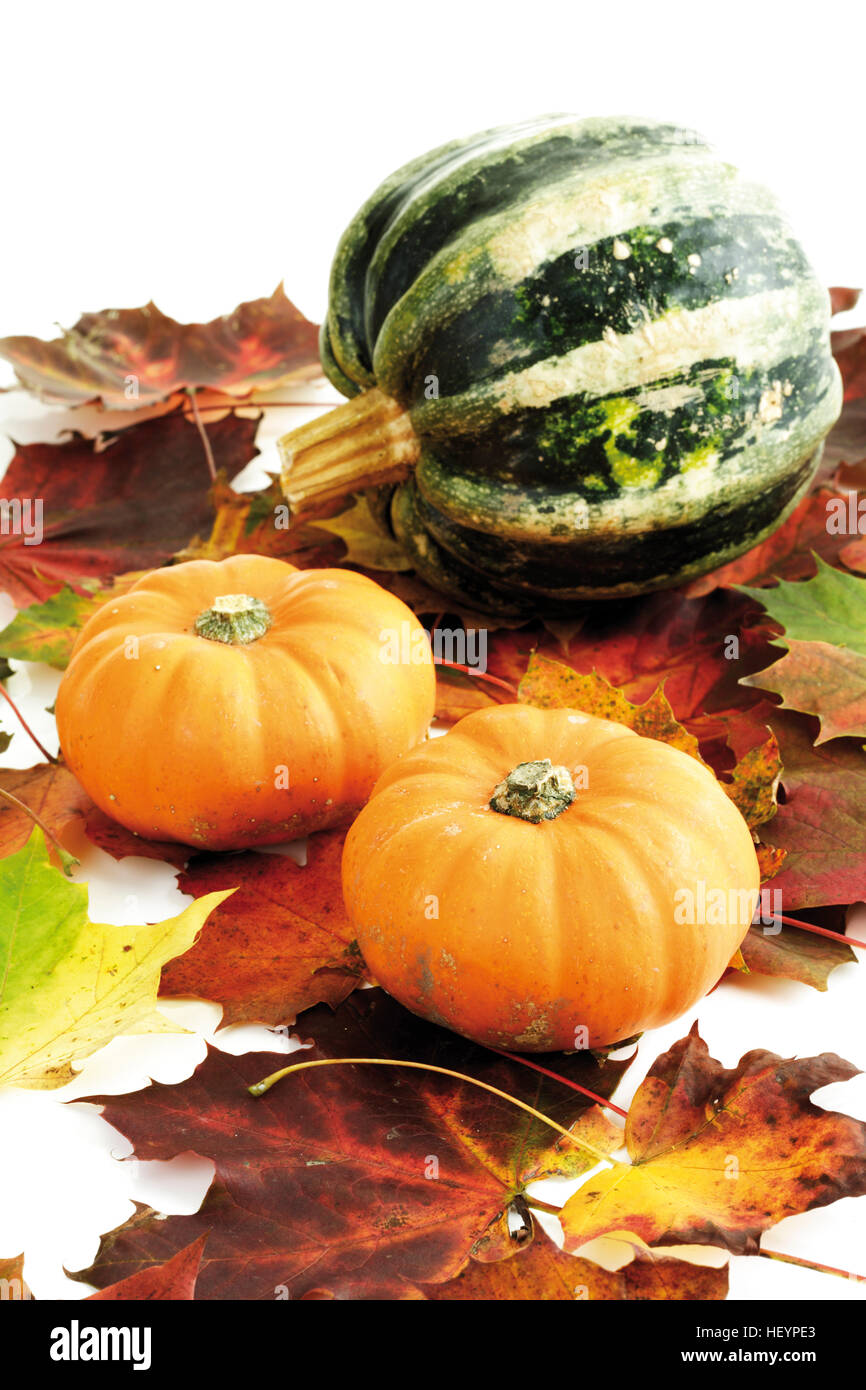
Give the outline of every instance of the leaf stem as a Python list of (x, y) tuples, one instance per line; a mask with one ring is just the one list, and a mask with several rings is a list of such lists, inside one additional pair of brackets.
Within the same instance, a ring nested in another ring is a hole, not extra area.
[(63, 866), (64, 872), (68, 875), (73, 867), (79, 863), (78, 859), (69, 852), (65, 850), (54, 833), (33, 810), (13, 794), (4, 788), (0, 788), (0, 797), (10, 802), (26, 813), (29, 818), (41, 829), (46, 838), (54, 845)]
[(204, 451), (212, 483), (216, 481), (216, 468), (210, 441), (205, 427), (202, 421), (194, 389), (188, 387), (187, 392), (190, 399), (195, 423), (202, 441)]
[(616, 1161), (583, 1139), (577, 1138), (574, 1134), (528, 1104), (489, 1084), (462, 1073), (430, 1064), (404, 1060), (360, 1057), (323, 1059), (295, 1063), (273, 1073), (247, 1088), (251, 1096), (258, 1098), (266, 1093), (276, 1082), (289, 1075), (307, 1069), (336, 1065), (369, 1065), (403, 1067), (444, 1075), (480, 1088), (517, 1107), (552, 1129), (594, 1157), (597, 1162), (602, 1162), (611, 1167), (617, 1166)]
[(778, 919), (784, 924), (827, 937), (850, 946), (856, 946), (862, 949), (866, 949), (866, 943), (843, 934), (808, 923), (780, 914)]
[(766, 1258), (791, 1264), (818, 1272), (831, 1274), (855, 1282), (866, 1283), (866, 1275), (858, 1275), (845, 1270), (768, 1249), (762, 1247), (756, 1254)]
[(517, 688), (510, 683), (468, 666), (446, 660), (440, 658), (435, 660), (435, 665), (450, 668), (498, 686), (511, 694), (516, 700), (518, 692)]
[(562, 1211), (562, 1207), (558, 1207), (525, 1192), (523, 1196), (530, 1210), (538, 1210), (552, 1215), (557, 1217), (561, 1217)]
[(568, 1079), (526, 1058), (491, 1046), (489, 1050), (513, 1062), (526, 1066), (571, 1089), (584, 1095), (598, 1104), (619, 1114), (622, 1118), (627, 1119), (627, 1112), (617, 1105), (575, 1082)]
[(37, 747), (46, 760), (50, 763), (57, 763), (58, 759), (45, 748), (29, 726), (15, 703), (2, 684), (0, 684), (0, 692), (11, 707), (22, 727)]

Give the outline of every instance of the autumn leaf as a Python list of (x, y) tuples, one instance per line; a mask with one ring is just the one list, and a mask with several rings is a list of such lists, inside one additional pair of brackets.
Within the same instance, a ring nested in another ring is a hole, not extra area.
[[(595, 671), (634, 705), (644, 703), (661, 685), (677, 722), (699, 741), (701, 754), (718, 772), (731, 767), (734, 736), (749, 748), (766, 739), (766, 720), (761, 717), (768, 702), (739, 683), (739, 677), (765, 666), (774, 654), (769, 644), (769, 623), (758, 606), (737, 593), (722, 589), (700, 599), (687, 599), (673, 590), (623, 602), (589, 605), (582, 626), (569, 643), (567, 666), (582, 675)], [(488, 654), (488, 672), (518, 685), (533, 651), (562, 660), (563, 653), (552, 637), (537, 628), (498, 635)]]
[[(44, 601), (66, 584), (87, 597), (93, 596), (84, 581), (102, 583), (114, 575), (156, 567), (168, 561), (193, 532), (210, 528), (213, 512), (208, 493), (208, 474), (198, 431), (178, 412), (103, 437), (99, 446), (77, 434), (64, 444), (19, 445), (4, 479), (5, 496), (29, 505), (34, 497), (42, 502), (42, 539), (38, 545), (28, 544), (26, 535), (12, 534), (0, 537), (0, 585), (18, 606)], [(216, 465), (233, 476), (256, 454), (254, 441), (258, 422), (229, 414), (207, 428)]]
[(62, 337), (48, 342), (33, 337), (21, 336), (0, 339), (0, 356), (11, 363), (21, 384), (49, 403), (75, 405), (96, 399), (114, 409), (135, 409), (158, 401), (183, 388), (206, 387), (239, 396), (319, 373), (318, 329), (295, 308), (280, 285), (270, 297), (242, 303), (232, 313), (203, 324), (181, 324), (164, 314), (152, 303), (136, 309), (110, 309), (84, 315), (72, 329), (64, 331)]
[(237, 885), (237, 892), (213, 911), (194, 948), (164, 967), (160, 992), (164, 996), (196, 996), (215, 1000), (223, 1006), (223, 1024), (255, 1021), (270, 1024), (292, 1023), (299, 1012), (321, 1001), (336, 1006), (363, 978), (364, 967), (343, 902), (340, 869), (345, 831), (329, 831), (310, 837), (305, 868), (281, 854), (197, 855), (178, 879), (181, 891), (196, 898)]
[(818, 559), (818, 573), (812, 580), (796, 583), (781, 582), (777, 587), (769, 590), (753, 590), (743, 586), (742, 590), (764, 606), (772, 620), (784, 628), (786, 645), (793, 641), (825, 642), (847, 647), (866, 657), (866, 584), (859, 578), (836, 569)]
[(154, 1265), (90, 1295), (86, 1301), (132, 1301), (193, 1300), (202, 1254), (208, 1237), (203, 1235), (161, 1265)]
[[(166, 1158), (190, 1149), (214, 1161), (216, 1177), (199, 1213), (160, 1220), (146, 1209), (103, 1239), (95, 1265), (75, 1276), (102, 1287), (166, 1259), (209, 1230), (197, 1288), (197, 1299), (273, 1299), (278, 1288), (294, 1300), (322, 1289), (337, 1298), (418, 1298), (415, 1285), (454, 1277), (492, 1227), (499, 1238), (502, 1214), (530, 1182), (547, 1175), (573, 1176), (587, 1171), (596, 1159), (504, 1100), (446, 1076), (391, 1066), (326, 1066), (287, 1077), (256, 1101), (246, 1089), (286, 1059), (270, 1054), (230, 1055), (213, 1050), (189, 1080), (177, 1086), (154, 1085), (125, 1097), (100, 1097), (105, 1119), (131, 1139), (139, 1159)], [(349, 1057), (407, 1058), (457, 1070), (498, 1087), (585, 1136), (605, 1152), (623, 1137), (597, 1108), (565, 1086), (411, 1015), (378, 989), (354, 993), (334, 1012), (321, 1005), (302, 1016), (300, 1034), (316, 1044), (291, 1060)], [(628, 1064), (582, 1053), (557, 1058), (561, 1074), (606, 1096)]]
[(752, 926), (740, 948), (748, 970), (753, 973), (790, 979), (821, 991), (826, 991), (830, 973), (839, 965), (858, 961), (856, 955), (849, 945), (786, 924), (779, 929), (768, 932), (760, 925)]
[[(77, 822), (82, 822), (95, 807), (73, 775), (62, 762), (40, 764), (25, 770), (0, 768), (0, 789), (12, 794), (35, 814), (62, 844), (68, 828)], [(26, 845), (33, 831), (33, 819), (20, 807), (0, 796), (0, 859), (15, 853)]]
[(518, 689), (518, 698), (521, 702), (544, 708), (573, 708), (596, 717), (623, 724), (640, 735), (664, 741), (702, 762), (697, 740), (675, 720), (672, 709), (661, 687), (654, 691), (643, 704), (635, 705), (595, 671), (582, 675), (564, 665), (534, 652)]
[(41, 661), (59, 670), (65, 669), (80, 627), (109, 599), (123, 593), (146, 572), (139, 570), (118, 577), (105, 587), (93, 580), (83, 580), (78, 591), (67, 584), (44, 602), (32, 604), (20, 610), (10, 624), (0, 632), (0, 654), (11, 659), (29, 661)]
[(526, 1301), (725, 1300), (728, 1287), (728, 1266), (717, 1268), (693, 1264), (679, 1258), (654, 1255), (652, 1251), (638, 1251), (629, 1263), (611, 1273), (597, 1263), (564, 1252), (538, 1230), (533, 1241), (519, 1257), (490, 1263), (471, 1261), (457, 1277), (444, 1283), (418, 1286), (430, 1301)]
[(850, 310), (856, 306), (862, 292), (860, 288), (836, 287), (830, 287), (829, 292), (831, 303), (831, 311), (833, 315)]
[(756, 854), (758, 859), (762, 883), (775, 878), (780, 871), (786, 856), (786, 851), (781, 848), (759, 843), (756, 847)]
[(223, 479), (219, 477), (212, 490), (214, 517), (210, 530), (203, 536), (196, 535), (174, 557), (182, 561), (196, 559), (220, 560), (234, 554), (260, 554), (282, 559), (301, 568), (322, 567), (338, 563), (343, 549), (337, 538), (332, 538), (308, 524), (300, 524), (290, 519), (284, 496), (277, 482), (272, 480), (266, 488), (250, 492), (237, 492)]
[(819, 716), (821, 728), (816, 744), (844, 735), (866, 737), (866, 581), (832, 568), (819, 560), (816, 578), (798, 583), (781, 582), (777, 588), (768, 590), (743, 590), (762, 601), (772, 619), (784, 628), (784, 637), (776, 639), (788, 648), (785, 655), (764, 671), (744, 677), (741, 683), (773, 691), (783, 697), (783, 707)]
[(454, 723), (467, 714), (476, 710), (489, 707), (508, 699), (508, 693), (497, 691), (498, 698), (490, 692), (495, 688), (470, 673), (437, 664), (436, 675), (436, 696), (435, 717), (444, 722)]
[(838, 739), (813, 748), (810, 720), (780, 709), (773, 714), (773, 728), (779, 740), (783, 766), (782, 781), (786, 795), (775, 816), (761, 831), (761, 838), (771, 846), (787, 851), (785, 860), (773, 884), (780, 890), (787, 911), (819, 905), (866, 900), (866, 754), (853, 739)]
[(866, 738), (866, 655), (822, 642), (794, 641), (788, 652), (764, 671), (748, 679), (747, 683), (772, 691), (782, 696), (782, 708), (816, 715), (820, 722), (820, 731), (815, 739), (816, 745), (843, 736)]
[(49, 861), (44, 836), (36, 827), (24, 848), (0, 861), (0, 964), (0, 1084), (47, 1089), (62, 1086), (74, 1076), (72, 1064), (122, 1034), (183, 1031), (155, 1010), (160, 968), (165, 961), (190, 947), (208, 914), (227, 895), (218, 893), (199, 900), (176, 917), (152, 926), (120, 927), (92, 923), (87, 916), (87, 887), (69, 882)]
[(860, 397), (843, 403), (841, 415), (825, 440), (820, 467), (817, 475), (819, 483), (830, 482), (839, 466), (845, 464), (856, 466), (863, 458), (866, 435), (866, 398)]
[(23, 1271), (24, 1263), (24, 1254), (9, 1258), (0, 1258), (0, 1302), (31, 1300), (33, 1296), (24, 1279)]
[(782, 769), (778, 741), (772, 731), (763, 744), (749, 751), (736, 765), (732, 772), (730, 782), (722, 782), (724, 789), (740, 811), (750, 828), (755, 828), (764, 824), (777, 813), (777, 791)]
[(372, 514), (367, 499), (361, 495), (354, 499), (349, 509), (330, 519), (316, 521), (313, 525), (326, 530), (340, 538), (345, 546), (344, 562), (384, 571), (402, 571), (412, 569), (412, 564), (396, 540), (386, 535)]
[[(854, 464), (843, 462), (837, 467), (833, 476), (833, 482), (836, 487), (842, 490), (840, 495), (844, 495), (847, 506), (838, 516), (838, 526), (845, 527), (846, 533), (855, 532), (860, 535), (866, 528), (866, 509), (861, 505), (862, 499), (855, 496), (852, 503), (850, 493), (857, 493), (866, 486), (866, 459)], [(857, 522), (856, 526), (850, 523)]]
[(809, 1098), (814, 1090), (858, 1075), (857, 1069), (833, 1054), (803, 1059), (786, 1059), (759, 1049), (746, 1054), (735, 1069), (726, 1070), (711, 1056), (695, 1028), (656, 1060), (634, 1097), (626, 1124), (626, 1143), (631, 1164), (612, 1167), (590, 1179), (567, 1201), (560, 1214), (567, 1249), (575, 1252), (593, 1238), (612, 1232), (629, 1232), (651, 1245), (717, 1244), (735, 1253), (755, 1253), (762, 1232), (785, 1217), (866, 1192), (866, 1123), (814, 1105)]

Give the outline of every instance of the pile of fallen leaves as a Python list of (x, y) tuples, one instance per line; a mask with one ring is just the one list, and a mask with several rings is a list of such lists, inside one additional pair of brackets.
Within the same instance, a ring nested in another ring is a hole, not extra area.
[[(833, 1054), (791, 1061), (754, 1049), (730, 1072), (712, 1058), (695, 1030), (654, 1062), (626, 1114), (611, 1099), (629, 1063), (616, 1051), (521, 1059), (486, 1050), (412, 1016), (370, 983), (340, 899), (341, 831), (311, 837), (305, 866), (276, 853), (208, 854), (141, 840), (101, 814), (60, 761), (46, 757), (27, 770), (0, 770), (0, 1085), (57, 1088), (73, 1077), (73, 1065), (121, 1033), (171, 1030), (157, 997), (195, 996), (220, 1002), (224, 1021), (296, 1027), (304, 1065), (256, 1099), (248, 1089), (280, 1063), (277, 1054), (228, 1055), (215, 1048), (186, 1083), (97, 1099), (140, 1158), (167, 1159), (190, 1149), (214, 1162), (215, 1177), (199, 1212), (166, 1218), (146, 1208), (104, 1239), (93, 1267), (79, 1274), (106, 1298), (721, 1299), (727, 1292), (727, 1268), (695, 1263), (664, 1248), (707, 1245), (738, 1254), (758, 1254), (761, 1234), (783, 1217), (866, 1191), (866, 1125), (810, 1103), (811, 1092), (856, 1073)], [(843, 936), (849, 907), (866, 898), (866, 573), (866, 448), (866, 328), (833, 335), (846, 398), (813, 489), (778, 532), (743, 557), (681, 589), (617, 603), (576, 606), (573, 617), (519, 624), (460, 609), (422, 583), (362, 500), (289, 527), (276, 478), (259, 491), (235, 491), (230, 482), (257, 454), (258, 408), (275, 404), (273, 392), (319, 374), (315, 329), (279, 290), (207, 325), (178, 325), (154, 307), (87, 315), (59, 340), (0, 339), (23, 387), (67, 408), (95, 402), (113, 413), (111, 430), (17, 448), (4, 482), (6, 504), (42, 498), (43, 540), (35, 547), (21, 534), (0, 534), (0, 584), (20, 609), (0, 636), (0, 678), (22, 659), (64, 668), (79, 627), (100, 604), (154, 565), (256, 551), (305, 567), (341, 564), (362, 570), (405, 600), (432, 630), (486, 634), (487, 669), (440, 664), (437, 717), (447, 724), (484, 705), (514, 700), (584, 709), (672, 743), (710, 766), (752, 827), (775, 922), (753, 926), (730, 970), (785, 977), (823, 991), (835, 966), (856, 958)], [(171, 863), (192, 904), (174, 920), (130, 928), (90, 922), (85, 889), (67, 879), (69, 833), (80, 828), (113, 857), (148, 856)], [(596, 1169), (558, 1211), (565, 1247), (554, 1245), (532, 1215), (553, 1210), (527, 1190), (543, 1177), (578, 1178)], [(8, 720), (1, 741), (29, 737), (3, 684)], [(593, 1260), (598, 1238), (618, 1241), (620, 1260)], [(0, 1261), (0, 1278), (21, 1277), (20, 1261)], [(833, 290), (835, 308), (850, 308), (857, 295)]]

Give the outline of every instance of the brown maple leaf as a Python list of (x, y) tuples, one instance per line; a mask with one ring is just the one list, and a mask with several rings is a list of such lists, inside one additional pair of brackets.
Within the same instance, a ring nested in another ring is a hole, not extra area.
[(169, 1301), (194, 1300), (198, 1273), (207, 1237), (202, 1235), (185, 1248), (179, 1251), (163, 1264), (154, 1265), (91, 1294), (86, 1301)]
[(866, 820), (862, 811), (866, 802), (866, 753), (854, 739), (836, 739), (815, 747), (813, 743), (817, 720), (776, 708), (772, 713), (772, 726), (779, 740), (783, 765), (782, 782), (786, 795), (774, 818), (761, 831), (762, 841), (786, 852), (785, 861), (774, 881), (788, 910), (842, 902), (850, 903), (866, 899)]
[(428, 1301), (546, 1301), (693, 1300), (710, 1301), (726, 1299), (728, 1286), (728, 1268), (696, 1265), (679, 1258), (654, 1255), (651, 1251), (638, 1250), (630, 1262), (612, 1272), (596, 1263), (562, 1251), (542, 1232), (536, 1232), (533, 1242), (518, 1258), (482, 1264), (472, 1260), (456, 1278), (437, 1285), (420, 1286)]
[(866, 1123), (811, 1104), (812, 1091), (858, 1074), (857, 1068), (831, 1053), (804, 1059), (786, 1059), (762, 1050), (748, 1052), (734, 1069), (726, 1070), (711, 1056), (695, 1028), (655, 1061), (633, 1099), (626, 1124), (626, 1142), (631, 1164), (612, 1167), (590, 1179), (567, 1201), (560, 1214), (567, 1249), (575, 1252), (592, 1239), (610, 1232), (629, 1233), (651, 1245), (715, 1244), (737, 1253), (755, 1253), (762, 1232), (785, 1217), (866, 1192)]
[[(65, 584), (91, 598), (86, 581), (102, 583), (114, 575), (153, 568), (167, 562), (194, 531), (208, 529), (214, 516), (200, 436), (196, 428), (177, 411), (101, 438), (96, 444), (76, 434), (67, 443), (19, 445), (3, 481), (6, 500), (32, 504), (38, 498), (42, 517), (40, 543), (29, 545), (27, 535), (10, 533), (0, 537), (0, 585), (18, 606), (46, 600)], [(257, 421), (229, 414), (207, 428), (216, 466), (233, 476), (254, 456)]]
[(749, 684), (774, 692), (782, 697), (781, 708), (812, 714), (819, 718), (820, 731), (815, 740), (816, 745), (844, 736), (866, 739), (866, 656), (861, 652), (839, 646), (832, 642), (792, 640), (789, 649), (773, 664), (747, 679)]
[(299, 1012), (321, 1002), (336, 1005), (364, 978), (364, 965), (343, 903), (340, 870), (345, 831), (329, 831), (310, 837), (304, 868), (282, 854), (196, 855), (178, 880), (181, 891), (198, 898), (220, 886), (237, 889), (230, 900), (213, 912), (192, 949), (167, 964), (162, 973), (160, 991), (163, 996), (196, 996), (215, 1000), (223, 1006), (223, 1024), (242, 1022), (292, 1023)]
[[(781, 930), (765, 931), (762, 926), (752, 926), (740, 948), (748, 972), (789, 979), (806, 984), (820, 991), (826, 991), (830, 974), (838, 965), (857, 962), (857, 956), (849, 946), (821, 935), (798, 929), (786, 923)], [(845, 922), (844, 909), (833, 909), (837, 916), (831, 921), (822, 922), (820, 912), (813, 909), (809, 913), (811, 923), (824, 926), (844, 934)]]
[[(339, 1298), (419, 1298), (416, 1284), (442, 1281), (459, 1273), (477, 1245), (482, 1254), (492, 1236), (499, 1247), (502, 1214), (531, 1181), (550, 1175), (574, 1176), (587, 1171), (596, 1158), (505, 1100), (447, 1076), (394, 1066), (326, 1066), (288, 1076), (255, 1101), (246, 1089), (285, 1059), (273, 1054), (230, 1055), (212, 1050), (193, 1076), (179, 1086), (154, 1085), (131, 1095), (100, 1098), (106, 1120), (130, 1138), (140, 1159), (165, 1158), (190, 1149), (213, 1160), (217, 1173), (199, 1213), (160, 1219), (145, 1209), (103, 1240), (94, 1266), (76, 1276), (102, 1287), (165, 1260), (209, 1231), (195, 1297), (203, 1299), (328, 1296)], [(322, 1005), (303, 1015), (301, 1035), (315, 1038), (315, 1047), (297, 1055), (296, 1061), (341, 1057), (410, 1058), (476, 1077), (535, 1107), (607, 1153), (623, 1136), (597, 1108), (565, 1086), (412, 1016), (378, 989), (354, 993), (334, 1012)], [(629, 1064), (582, 1053), (558, 1058), (560, 1074), (606, 1096)]]
[[(588, 605), (580, 630), (569, 640), (566, 661), (569, 668), (585, 676), (595, 671), (634, 705), (644, 704), (661, 685), (676, 721), (699, 741), (701, 755), (718, 772), (730, 768), (735, 737), (745, 749), (766, 740), (766, 720), (761, 717), (767, 701), (739, 684), (740, 677), (762, 668), (773, 655), (769, 642), (771, 625), (759, 606), (730, 591), (721, 589), (700, 599), (688, 599), (675, 590), (617, 603)], [(517, 685), (522, 679), (533, 651), (563, 662), (564, 653), (554, 637), (538, 627), (496, 635), (488, 650), (488, 672)]]
[(829, 289), (831, 304), (831, 311), (833, 315), (847, 311), (856, 306), (862, 292), (860, 288), (838, 287), (834, 286)]
[(47, 402), (78, 405), (95, 399), (114, 409), (134, 409), (162, 400), (180, 389), (206, 386), (231, 395), (246, 395), (293, 379), (319, 375), (318, 330), (287, 298), (281, 284), (270, 297), (243, 303), (232, 312), (205, 324), (181, 324), (161, 312), (152, 302), (140, 308), (105, 310), (86, 314), (59, 339), (48, 341), (26, 336), (0, 338), (0, 355), (12, 364), (21, 384)]
[[(11, 793), (35, 814), (53, 835), (62, 843), (73, 825), (84, 821), (95, 808), (91, 800), (66, 766), (60, 762), (40, 764), (25, 770), (6, 768), (0, 769), (0, 789)], [(0, 796), (0, 859), (14, 854), (24, 847), (33, 832), (33, 819), (21, 808)]]

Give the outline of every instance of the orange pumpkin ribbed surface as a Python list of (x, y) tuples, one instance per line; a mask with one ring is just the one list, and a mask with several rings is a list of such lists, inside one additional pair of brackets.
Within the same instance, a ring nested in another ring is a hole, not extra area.
[(671, 746), (577, 711), (504, 705), (467, 715), (449, 733), (407, 753), (385, 771), (348, 835), (343, 856), (343, 892), (363, 955), (376, 979), (408, 1009), (483, 1044), (532, 1052), (606, 1046), (677, 1018), (715, 985), (748, 930), (759, 893), (760, 874), (751, 832), (709, 769)]
[(56, 713), (61, 749), (70, 768), (100, 809), (139, 835), (218, 850), (273, 844), (347, 821), (366, 800), (377, 777), (395, 758), (424, 738), (435, 708), (435, 673), (428, 643), (416, 618), (401, 601), (364, 576), (345, 570), (298, 570), (279, 559), (241, 554), (220, 562), (194, 561), (154, 571), (96, 612), (81, 630), (57, 694)]

